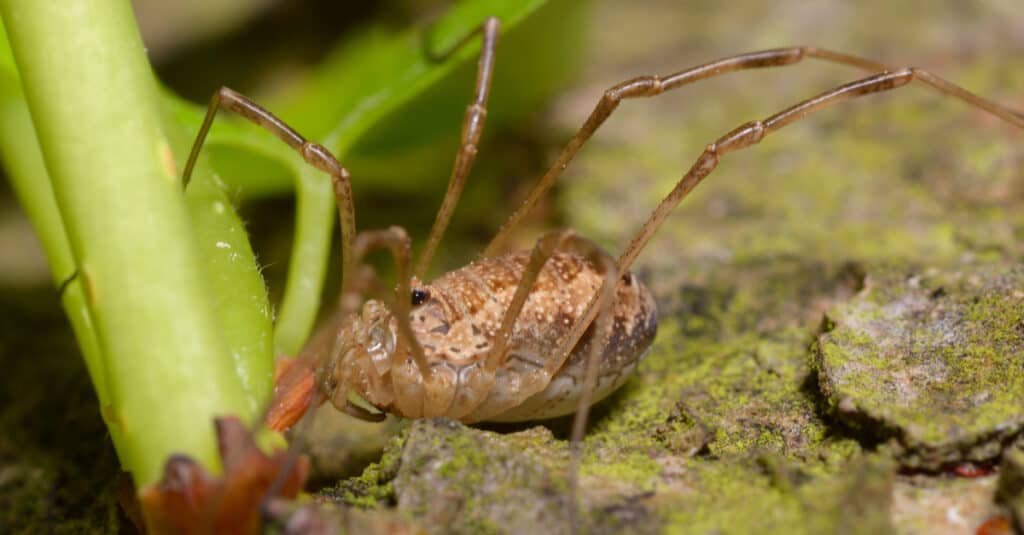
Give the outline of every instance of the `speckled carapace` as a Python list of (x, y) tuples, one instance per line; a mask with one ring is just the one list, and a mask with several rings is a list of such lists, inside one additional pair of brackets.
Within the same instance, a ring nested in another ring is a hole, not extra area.
[(513, 253), (478, 261), (426, 284), (412, 280), (414, 306), (410, 316), (412, 329), (429, 363), (432, 379), (424, 380), (410, 354), (394, 357), (393, 352), (400, 346), (396, 320), (379, 301), (367, 301), (358, 317), (353, 317), (340, 328), (337, 345), (325, 364), (332, 374), (330, 380), (337, 406), (346, 402), (336, 391), (346, 385), (377, 408), (409, 418), (444, 416), (470, 423), (483, 420), (508, 421), (549, 418), (573, 412), (582, 392), (585, 358), (594, 342), (600, 345), (600, 367), (594, 395), (599, 400), (619, 386), (628, 377), (653, 340), (656, 330), (656, 309), (649, 291), (630, 273), (619, 279), (611, 306), (612, 330), (608, 338), (597, 340), (593, 329), (589, 329), (565, 360), (554, 351), (585, 312), (587, 303), (598, 291), (604, 278), (593, 264), (581, 255), (557, 252), (545, 263), (518, 317), (496, 371), (488, 372), (485, 362), (528, 260), (526, 253)]

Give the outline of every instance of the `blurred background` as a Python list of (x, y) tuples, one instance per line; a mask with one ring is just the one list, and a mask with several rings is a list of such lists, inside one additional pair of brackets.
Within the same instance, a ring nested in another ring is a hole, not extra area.
[[(1024, 109), (1024, 34), (1019, 0), (901, 2), (693, 1), (552, 0), (542, 13), (502, 40), (485, 143), (435, 265), (439, 271), (465, 264), (478, 251), (591, 110), (604, 88), (636, 75), (667, 73), (734, 53), (790, 45), (812, 45), (857, 54), (890, 64), (921, 66), (1001, 103)], [(1001, 224), (1024, 199), (1024, 135), (983, 114), (919, 86), (855, 102), (792, 126), (752, 150), (732, 155), (682, 208), (638, 263), (663, 303), (671, 303), (681, 280), (697, 279), (734, 258), (804, 256), (842, 261), (949, 253), (928, 236), (961, 215), (977, 223), (955, 237), (978, 246), (1011, 247), (1024, 242), (1019, 226)], [(24, 384), (49, 384), (45, 392), (3, 393), (0, 426), (22, 433), (0, 439), (0, 491), (46, 497), (58, 486), (80, 485), (80, 492), (24, 502), (6, 514), (81, 517), (84, 524), (103, 523), (112, 513), (87, 490), (110, 480), (114, 462), (40, 250), (5, 181), (0, 181), (0, 353), (9, 376)], [(707, 143), (742, 122), (762, 117), (863, 73), (810, 61), (803, 65), (727, 76), (651, 100), (625, 102), (582, 153), (559, 186), (516, 237), (518, 246), (528, 247), (543, 228), (570, 224), (616, 253)], [(296, 124), (315, 123), (315, 112), (288, 104), (298, 86), (347, 43), (371, 31), (425, 27), (450, 3), (436, 0), (338, 1), (328, 0), (134, 0), (139, 25), (158, 78), (175, 93), (202, 105), (221, 84), (244, 92)], [(455, 75), (375, 128), (344, 163), (353, 172), (359, 227), (371, 228), (400, 224), (422, 241), (443, 194), (474, 70), (468, 62)], [(281, 187), (236, 192), (275, 300), (279, 295), (290, 248), (293, 202)], [(12, 465), (27, 449), (34, 449), (31, 477)], [(927, 201), (908, 203), (905, 188), (927, 192)], [(875, 247), (897, 238), (912, 238), (909, 247)], [(249, 167), (267, 175), (284, 171), (257, 163)], [(77, 437), (74, 452), (60, 446), (70, 433)], [(848, 201), (859, 208), (849, 213), (836, 207)], [(231, 153), (218, 153), (215, 162), (231, 159)], [(62, 436), (49, 426), (61, 421)], [(272, 177), (258, 183), (288, 183)]]
[[(444, 269), (462, 264), (512, 209), (507, 200), (519, 196), (586, 116), (604, 87), (639, 74), (666, 73), (735, 52), (806, 43), (855, 53), (895, 65), (911, 64), (928, 68), (1000, 102), (1020, 105), (1024, 71), (1019, 64), (1024, 36), (1019, 30), (1019, 8), (1014, 1), (905, 3), (781, 2), (682, 2), (648, 0), (626, 4), (598, 0), (554, 0), (541, 17), (502, 42), (486, 143), (452, 226), (457, 236), (445, 241), (439, 262)], [(288, 119), (295, 106), (272, 107), (295, 96), (291, 91), (316, 73), (316, 66), (368, 31), (426, 27), (450, 2), (430, 0), (395, 0), (369, 3), (320, 0), (134, 0), (139, 25), (158, 76), (175, 93), (201, 104), (221, 85), (239, 89)], [(617, 219), (606, 220), (609, 227), (631, 229), (705, 143), (738, 123), (761, 116), (860, 74), (845, 68), (812, 62), (802, 66), (727, 76), (645, 102), (628, 102), (612, 117), (567, 176), (587, 174), (610, 151), (632, 151), (620, 183), (631, 186), (605, 196), (643, 195), (639, 211), (626, 227)], [(468, 63), (454, 76), (374, 130), (345, 163), (354, 172), (361, 228), (404, 224), (419, 238), (431, 221), (443, 191), (473, 73)], [(985, 146), (986, 139), (1006, 141), (1007, 128), (971, 128), (965, 138), (931, 135), (939, 122), (960, 132), (964, 115), (977, 115), (963, 106), (918, 87), (871, 99), (899, 103), (872, 111), (825, 115), (814, 125), (796, 125), (788, 161), (829, 150), (829, 133), (856, 127), (866, 139), (894, 130), (893, 118), (916, 118), (890, 137), (908, 145), (891, 153), (931, 151), (933, 165), (964, 165), (935, 143), (952, 140)], [(0, 256), (0, 286), (46, 285), (44, 259), (5, 184), (0, 192), (0, 242), (10, 254)], [(278, 189), (238, 192), (248, 202), (244, 210), (272, 281), (282, 278), (291, 230), (290, 200)], [(766, 165), (756, 150), (732, 157), (743, 162), (716, 171), (724, 175), (735, 171), (749, 182), (749, 173), (737, 171)], [(579, 222), (566, 207), (538, 212), (542, 224)], [(1020, 168), (1016, 161), (989, 162), (1007, 175)], [(643, 174), (664, 173), (670, 174), (643, 180), (649, 187), (634, 187)], [(904, 168), (929, 164), (919, 159), (900, 163)], [(285, 174), (271, 164), (249, 168)], [(299, 127), (309, 110), (297, 110)], [(215, 156), (221, 161), (232, 159), (228, 153)], [(526, 231), (521, 245), (532, 240)]]

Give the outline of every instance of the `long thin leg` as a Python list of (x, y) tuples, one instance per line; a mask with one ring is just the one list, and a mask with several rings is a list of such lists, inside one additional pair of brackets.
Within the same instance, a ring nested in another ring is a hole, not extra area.
[[(298, 421), (328, 399), (324, 360), (333, 354), (339, 322), (356, 312), (368, 280), (376, 281), (371, 268), (360, 263), (370, 247), (364, 246), (354, 248), (352, 257), (357, 269), (346, 281), (345, 288), (338, 300), (340, 304), (332, 314), (330, 318), (317, 328), (298, 354), (292, 358), (282, 357), (276, 361), (274, 380), (274, 396), (264, 420), (269, 429), (282, 432), (296, 425)], [(385, 415), (370, 412), (356, 405), (345, 404), (338, 409), (360, 419), (368, 421), (382, 421)], [(356, 243), (363, 241), (361, 233), (356, 239)], [(370, 270), (366, 275), (363, 270)]]
[(413, 334), (408, 318), (410, 306), (405, 296), (411, 295), (409, 272), (411, 244), (407, 233), (399, 226), (383, 230), (366, 231), (357, 235), (347, 256), (355, 267), (344, 280), (339, 302), (339, 308), (325, 325), (317, 329), (297, 357), (290, 359), (280, 359), (275, 370), (274, 398), (265, 420), (270, 429), (283, 431), (293, 426), (302, 416), (328, 399), (340, 410), (357, 418), (368, 421), (382, 421), (385, 415), (371, 412), (347, 402), (347, 392), (327, 393), (333, 389), (329, 366), (324, 360), (335, 354), (337, 338), (337, 322), (357, 311), (363, 289), (361, 285), (368, 279), (358, 269), (370, 267), (361, 264), (366, 255), (376, 248), (389, 248), (395, 261), (398, 278), (397, 300), (394, 306), (402, 340), (411, 348), (418, 370), (426, 370), (423, 377), (428, 377), (431, 373), (421, 346)]
[(570, 229), (548, 232), (538, 240), (531, 252), (530, 257), (524, 269), (508, 307), (503, 317), (502, 322), (494, 338), (493, 344), (484, 361), (484, 370), (488, 373), (493, 373), (503, 364), (506, 353), (507, 344), (511, 336), (515, 322), (518, 318), (543, 267), (556, 250), (565, 248), (568, 243), (576, 237), (575, 232)]
[(512, 230), (533, 208), (546, 191), (550, 188), (586, 142), (620, 104), (623, 99), (654, 96), (691, 83), (722, 74), (748, 69), (791, 65), (807, 57), (881, 73), (911, 71), (917, 79), (947, 95), (951, 95), (1017, 126), (1024, 126), (1024, 114), (973, 94), (937, 76), (919, 69), (905, 69), (893, 70), (878, 62), (842, 53), (809, 47), (792, 47), (741, 54), (725, 58), (665, 76), (644, 76), (625, 81), (606, 90), (587, 120), (563, 150), (555, 162), (530, 192), (527, 198), (502, 227), (483, 252), (484, 258), (496, 255)]
[[(270, 132), (298, 152), (306, 162), (331, 176), (338, 205), (342, 244), (342, 267), (343, 287), (351, 282), (355, 264), (352, 255), (355, 232), (355, 220), (350, 174), (325, 147), (308, 141), (293, 129), (271, 113), (243, 95), (226, 87), (222, 87), (212, 96), (204, 120), (193, 144), (182, 175), (183, 188), (187, 188), (193, 170), (204, 142), (218, 110), (222, 106)], [(275, 388), (275, 396), (267, 418), (268, 425), (276, 429), (285, 429), (297, 420), (310, 407), (320, 403), (312, 386), (312, 374), (306, 358), (298, 361), (282, 372), (286, 377), (282, 378), (281, 388)]]
[(578, 471), (582, 452), (582, 441), (584, 436), (598, 376), (600, 355), (610, 334), (613, 323), (613, 310), (612, 306), (619, 272), (612, 258), (590, 241), (589, 258), (604, 276), (604, 280), (600, 289), (588, 305), (588, 313), (577, 320), (574, 331), (580, 330), (570, 347), (568, 342), (574, 338), (575, 332), (571, 334), (559, 349), (567, 355), (589, 323), (589, 311), (595, 309), (599, 311), (594, 322), (595, 328), (589, 354), (586, 361), (583, 387), (574, 418), (570, 443), (570, 464), (568, 476), (569, 500), (568, 500), (570, 533), (580, 533), (578, 521), (579, 493)]
[(337, 302), (337, 317), (344, 318), (358, 311), (364, 302), (364, 295), (381, 295), (383, 291), (381, 282), (372, 266), (356, 262), (355, 272), (350, 278), (352, 283), (347, 286), (345, 293), (340, 293)]
[[(400, 328), (400, 334), (413, 349), (413, 354), (421, 370), (428, 369), (422, 349), (412, 332), (409, 320), (409, 296), (411, 292), (409, 278), (411, 241), (403, 228), (395, 226), (384, 230), (372, 230), (361, 233), (356, 237), (351, 252), (353, 263), (359, 265), (368, 253), (377, 248), (388, 248), (394, 258), (398, 280), (396, 300), (394, 307)], [(272, 404), (268, 416), (264, 419), (271, 429), (282, 431), (291, 426), (293, 421), (298, 418), (293, 434), (294, 439), (289, 446), (283, 470), (270, 486), (261, 501), (260, 510), (264, 525), (270, 520), (269, 506), (287, 480), (285, 478), (299, 458), (299, 453), (304, 447), (302, 442), (313, 421), (314, 409), (327, 398), (327, 393), (310, 384), (297, 387), (295, 391), (311, 391), (310, 400), (302, 405), (302, 411), (287, 415), (275, 414), (278, 404)], [(359, 419), (378, 422), (383, 420), (385, 415), (370, 412), (348, 401), (346, 390), (343, 399), (331, 395), (332, 403), (340, 410)], [(321, 329), (314, 335), (316, 339), (310, 342), (317, 347), (314, 351), (319, 352), (328, 345), (328, 339), (336, 337), (332, 321), (332, 328)], [(359, 293), (351, 283), (347, 289), (351, 293)], [(315, 383), (323, 384), (324, 378), (318, 378)], [(299, 370), (309, 378), (308, 370)], [(316, 370), (321, 374), (327, 370)], [(296, 362), (295, 367), (304, 365)]]
[[(348, 279), (338, 299), (339, 307), (325, 324), (317, 329), (297, 357), (293, 359), (281, 359), (275, 372), (275, 400), (266, 423), (271, 429), (280, 430), (287, 429), (311, 406), (317, 406), (327, 399), (328, 369), (323, 360), (334, 353), (338, 322), (357, 312), (367, 286), (377, 281), (371, 267), (363, 263), (364, 257), (376, 248), (390, 248), (400, 276), (408, 280), (410, 241), (405, 231), (397, 226), (386, 230), (374, 230), (361, 233), (356, 236), (351, 254), (356, 269)], [(385, 415), (367, 411), (358, 406), (343, 402), (338, 409), (358, 418), (369, 421), (382, 421)], [(419, 364), (426, 361), (417, 343), (413, 353)], [(406, 338), (412, 327), (401, 335)], [(403, 316), (399, 315), (396, 320), (400, 322)], [(399, 292), (399, 302), (404, 299)]]
[[(411, 250), (411, 241), (404, 229), (396, 225), (387, 229), (363, 232), (357, 237), (353, 251), (353, 258), (361, 259), (371, 250), (378, 248), (388, 248), (395, 262), (397, 280), (396, 298), (392, 309), (398, 325), (400, 336), (411, 350), (414, 361), (425, 380), (429, 379), (431, 371), (423, 350), (412, 329), (409, 317), (411, 306), (411, 284), (410, 280)], [(396, 350), (394, 355), (400, 355), (402, 351)]]
[[(359, 310), (364, 292), (378, 282), (371, 266), (361, 264), (362, 256), (351, 255), (356, 268), (345, 280), (344, 288), (330, 317), (320, 324), (295, 357), (279, 357), (275, 363), (274, 380), (274, 396), (265, 418), (266, 427), (282, 432), (295, 425), (298, 420), (327, 400), (322, 376), (317, 378), (317, 372), (322, 371), (325, 359), (330, 357), (337, 338), (337, 332), (340, 322)], [(353, 405), (347, 405), (341, 410), (364, 420), (379, 421), (383, 419), (383, 415), (369, 412)]]
[(262, 127), (283, 141), (298, 152), (307, 163), (331, 176), (338, 205), (341, 231), (342, 249), (342, 276), (344, 285), (354, 271), (355, 264), (351, 254), (355, 233), (355, 218), (351, 184), (349, 173), (326, 148), (314, 142), (309, 142), (293, 129), (271, 113), (240, 93), (223, 86), (212, 97), (204, 120), (191, 149), (182, 177), (183, 188), (187, 188), (194, 166), (217, 111), (221, 106)]
[[(409, 315), (411, 307), (410, 261), (411, 251), (411, 241), (404, 228), (394, 226), (387, 229), (362, 232), (356, 238), (353, 250), (353, 258), (358, 261), (365, 257), (371, 250), (383, 248), (389, 251), (394, 260), (398, 279), (395, 301), (391, 308), (398, 327), (399, 345), (394, 352), (395, 358), (403, 358), (405, 346), (410, 349), (416, 366), (425, 381), (429, 381), (432, 372), (428, 365), (423, 349), (412, 330)], [(384, 416), (372, 413), (350, 403), (346, 385), (338, 385), (334, 377), (334, 364), (329, 357), (338, 353), (336, 345), (330, 351), (322, 354), (329, 356), (326, 361), (318, 363), (316, 383), (338, 409), (358, 418), (373, 421), (380, 421)]]
[[(614, 271), (614, 263), (610, 257), (594, 243), (587, 239), (578, 236), (571, 228), (547, 233), (539, 239), (532, 250), (529, 258), (494, 338), (493, 344), (484, 361), (484, 369), (489, 372), (493, 372), (503, 365), (507, 355), (506, 348), (517, 320), (547, 260), (557, 251), (573, 251), (578, 252), (599, 268), (599, 272), (606, 274), (610, 267)], [(608, 290), (604, 288), (592, 298), (584, 312), (559, 343), (556, 350), (552, 354), (557, 358), (549, 359), (545, 366), (549, 376), (561, 368), (565, 359), (594, 319)]]
[(1018, 127), (1024, 128), (1024, 115), (976, 96), (932, 74), (913, 68), (907, 68), (892, 72), (884, 72), (845, 84), (798, 103), (760, 121), (749, 122), (739, 126), (707, 146), (695, 163), (654, 211), (637, 235), (632, 239), (616, 264), (620, 272), (627, 271), (639, 253), (668, 215), (718, 164), (721, 158), (728, 153), (748, 147), (759, 142), (768, 134), (835, 103), (874, 93), (890, 90), (903, 86), (915, 79), (919, 79), (944, 94), (958, 98), (987, 111)]
[[(498, 38), (500, 23), (496, 17), (489, 17), (478, 30), (467, 36), (466, 40), (476, 35), (477, 31), (482, 33), (482, 47), (478, 62), (478, 68), (473, 99), (467, 108), (462, 126), (461, 145), (455, 159), (446, 194), (414, 271), (417, 277), (424, 278), (437, 246), (445, 231), (476, 157), (477, 153), (477, 145), (481, 136), (487, 112), (486, 108), (493, 74), (495, 54)], [(452, 50), (454, 51), (466, 41), (462, 41)]]
[(585, 311), (559, 343), (553, 355), (546, 365), (546, 370), (551, 376), (562, 366), (571, 350), (593, 320), (596, 312), (596, 325), (593, 342), (585, 366), (583, 388), (575, 416), (570, 444), (571, 458), (569, 472), (569, 515), (570, 532), (577, 532), (577, 492), (578, 484), (577, 471), (580, 453), (580, 446), (584, 433), (599, 369), (599, 359), (612, 324), (612, 303), (618, 277), (615, 261), (594, 243), (578, 236), (570, 229), (546, 233), (536, 244), (524, 269), (485, 362), (484, 369), (493, 374), (504, 362), (507, 345), (515, 323), (545, 263), (557, 250), (573, 250), (580, 253), (596, 266), (603, 277), (603, 283), (589, 303)]

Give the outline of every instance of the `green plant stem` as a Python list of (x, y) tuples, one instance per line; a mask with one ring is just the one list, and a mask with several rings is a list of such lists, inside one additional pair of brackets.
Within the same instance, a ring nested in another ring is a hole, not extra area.
[(39, 2), (35, 0), (0, 0), (0, 6), (79, 277), (72, 284), (80, 288), (92, 320), (108, 378), (109, 402), (104, 415), (122, 437), (120, 452), (123, 465), (132, 472), (140, 487), (158, 480), (165, 458), (172, 453), (185, 453), (209, 467), (218, 466), (215, 439), (210, 425), (195, 425), (226, 413), (251, 416), (245, 393), (221, 334), (171, 155), (171, 149), (161, 126), (158, 94), (128, 2), (117, 0), (79, 0), (75, 2)]
[[(49, 264), (55, 288), (74, 276), (74, 262), (40, 151), (35, 141), (36, 136), (27, 107), (20, 93), (5, 83), (3, 102), (0, 106), (0, 154), (5, 162), (9, 178), (15, 193), (37, 231)], [(62, 304), (76, 337), (101, 406), (107, 406), (110, 402), (107, 372), (97, 340), (90, 313), (80, 286), (68, 285), (61, 297)], [(121, 437), (116, 428), (111, 428), (111, 435), (116, 447), (120, 448)]]
[(296, 219), (294, 243), (288, 269), (286, 292), (281, 303), (279, 320), (275, 328), (275, 347), (278, 352), (289, 355), (297, 354), (309, 336), (317, 315), (330, 252), (331, 236), (336, 215), (332, 185), (319, 171), (299, 161), (302, 165), (296, 172)]

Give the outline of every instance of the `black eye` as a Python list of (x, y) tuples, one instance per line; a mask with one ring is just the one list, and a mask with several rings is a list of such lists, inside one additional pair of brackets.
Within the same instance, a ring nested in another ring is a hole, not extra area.
[(411, 302), (413, 306), (417, 306), (423, 304), (429, 297), (429, 292), (425, 290), (419, 289), (413, 289), (411, 293)]

